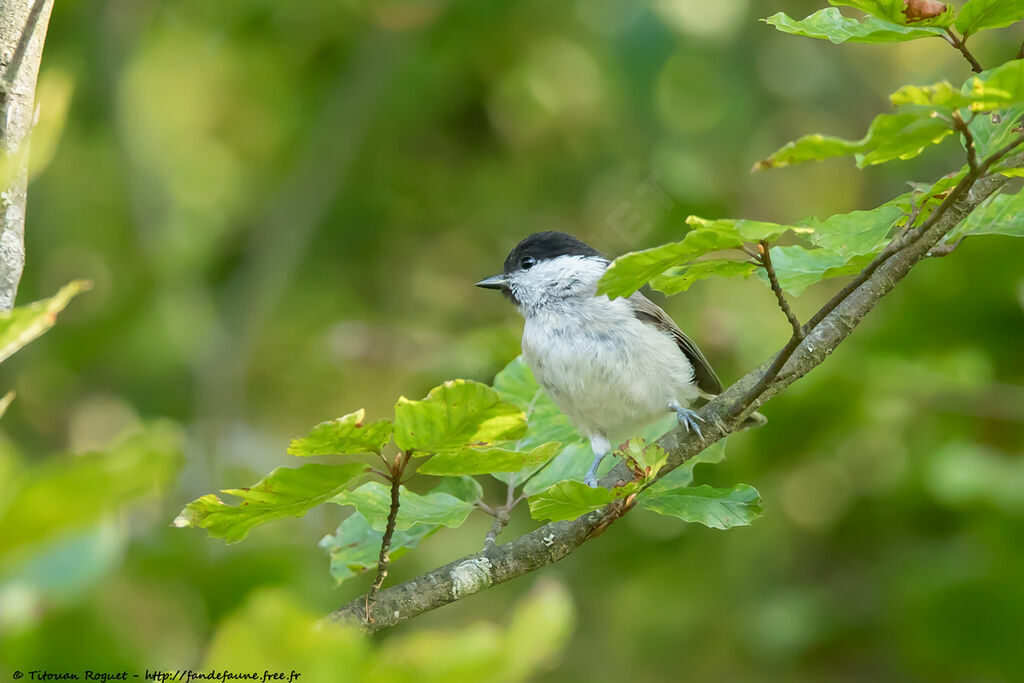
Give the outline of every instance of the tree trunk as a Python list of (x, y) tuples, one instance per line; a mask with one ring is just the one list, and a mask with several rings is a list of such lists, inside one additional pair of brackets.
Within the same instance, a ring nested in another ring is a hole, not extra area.
[(0, 111), (0, 141), (4, 154), (2, 169), (0, 203), (0, 310), (10, 310), (13, 306), (25, 260), (24, 233), (27, 194), (29, 134), (33, 125), (35, 87), (49, 18), (54, 0), (0, 0)]

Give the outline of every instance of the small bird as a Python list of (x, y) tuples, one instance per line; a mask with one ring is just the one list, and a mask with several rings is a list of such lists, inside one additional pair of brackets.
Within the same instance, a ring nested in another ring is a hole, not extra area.
[(533, 233), (517, 245), (506, 258), (503, 273), (477, 282), (475, 286), (503, 291), (525, 318), (522, 342), (523, 355), (537, 380), (590, 444), (595, 457), (583, 481), (596, 488), (598, 467), (613, 445), (635, 434), (639, 429), (672, 410), (681, 425), (700, 436), (700, 417), (688, 407), (697, 398), (710, 398), (722, 392), (722, 383), (700, 350), (662, 309), (639, 292), (622, 299), (596, 295), (597, 284), (611, 262), (603, 254), (569, 234), (553, 231)]

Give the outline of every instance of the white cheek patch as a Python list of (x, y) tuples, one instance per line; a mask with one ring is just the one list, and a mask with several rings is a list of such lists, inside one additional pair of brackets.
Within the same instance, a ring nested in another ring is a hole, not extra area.
[(601, 258), (576, 255), (567, 255), (539, 262), (530, 269), (516, 271), (509, 276), (511, 292), (524, 314), (556, 302), (580, 296), (592, 296), (596, 290), (597, 283), (607, 266), (607, 261)]

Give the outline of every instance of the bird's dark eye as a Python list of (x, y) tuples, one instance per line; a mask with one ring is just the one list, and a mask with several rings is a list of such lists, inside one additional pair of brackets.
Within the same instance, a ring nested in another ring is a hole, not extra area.
[(536, 259), (531, 256), (524, 256), (520, 261), (520, 267), (523, 269), (528, 269), (532, 267), (536, 264)]

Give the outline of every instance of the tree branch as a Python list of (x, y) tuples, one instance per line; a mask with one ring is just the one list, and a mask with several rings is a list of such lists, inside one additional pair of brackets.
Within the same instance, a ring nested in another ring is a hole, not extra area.
[(0, 78), (0, 141), (4, 157), (0, 182), (0, 310), (10, 310), (13, 306), (25, 261), (24, 234), (28, 178), (28, 138), (33, 124), (36, 81), (53, 0), (4, 0), (0, 5), (0, 55), (7, 57)]
[[(667, 464), (659, 474), (660, 478), (734, 430), (739, 418), (748, 414), (780, 391), (822, 363), (896, 284), (972, 211), (1008, 181), (1000, 175), (973, 177), (960, 192), (951, 192), (941, 212), (937, 209), (913, 239), (896, 239), (902, 244), (888, 257), (877, 264), (868, 275), (815, 324), (804, 327), (806, 337), (781, 352), (739, 380), (698, 411), (707, 423), (702, 440), (692, 436), (680, 427), (672, 430), (657, 442), (669, 455)], [(549, 523), (509, 543), (471, 554), (379, 593), (368, 616), (361, 598), (347, 604), (330, 615), (331, 620), (354, 622), (371, 631), (394, 625), (563, 559), (586, 541), (600, 533), (629, 509), (621, 500), (571, 521)], [(625, 464), (619, 462), (601, 481), (602, 486), (609, 487), (632, 478)], [(774, 378), (758, 393), (751, 392), (778, 365)]]

